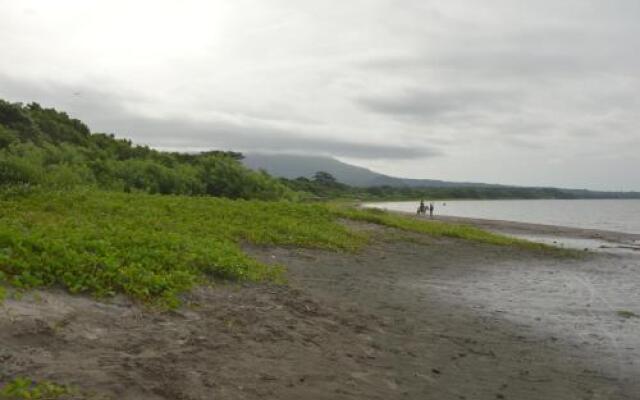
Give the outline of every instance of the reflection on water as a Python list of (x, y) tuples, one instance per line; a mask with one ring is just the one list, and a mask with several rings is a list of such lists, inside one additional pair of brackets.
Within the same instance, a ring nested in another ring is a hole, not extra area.
[[(640, 200), (458, 200), (454, 201), (434, 201), (436, 215), (442, 215), (462, 217), (513, 221), (591, 229), (597, 229), (640, 234)], [(413, 202), (399, 202), (369, 203), (364, 206), (415, 213), (420, 201)]]

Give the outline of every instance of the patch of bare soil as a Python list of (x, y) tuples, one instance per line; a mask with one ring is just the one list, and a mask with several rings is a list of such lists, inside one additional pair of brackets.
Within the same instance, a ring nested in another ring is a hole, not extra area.
[(35, 292), (17, 300), (8, 300), (0, 310), (0, 383), (17, 376), (52, 380), (76, 386), (84, 392), (114, 399), (241, 399), (274, 398), (290, 399), (311, 398), (324, 399), (341, 398), (389, 398), (394, 392), (376, 380), (366, 383), (365, 375), (385, 376), (386, 368), (375, 365), (377, 350), (371, 336), (380, 326), (376, 318), (347, 310), (337, 310), (321, 305), (298, 291), (283, 287), (226, 285), (199, 289), (188, 297), (186, 306), (177, 311), (160, 313), (144, 310), (124, 300), (107, 304), (55, 291)]
[[(634, 352), (624, 362), (623, 374), (602, 359), (613, 358), (605, 346), (577, 345), (567, 337), (547, 330), (558, 319), (545, 319), (545, 313), (577, 313), (580, 307), (530, 308), (520, 300), (521, 285), (500, 296), (490, 296), (508, 282), (495, 279), (501, 269), (512, 274), (525, 270), (546, 273), (550, 270), (582, 268), (605, 259), (594, 256), (583, 260), (540, 258), (531, 252), (414, 235), (359, 223), (353, 228), (369, 230), (376, 239), (365, 251), (353, 254), (286, 248), (246, 247), (248, 251), (261, 260), (287, 265), (290, 283), (287, 287), (260, 285), (221, 285), (200, 288), (186, 297), (184, 307), (172, 312), (152, 312), (119, 298), (105, 303), (56, 291), (39, 291), (6, 301), (0, 308), (0, 383), (21, 375), (71, 384), (100, 398), (139, 399), (573, 399), (637, 399), (639, 376)], [(525, 295), (536, 297), (554, 295), (545, 288)], [(516, 318), (519, 312), (533, 317), (531, 321)]]
[(373, 338), (379, 350), (378, 361), (390, 367), (388, 378), (395, 384), (396, 398), (425, 399), (638, 399), (640, 391), (640, 319), (621, 319), (616, 309), (640, 309), (640, 260), (631, 256), (592, 254), (576, 259), (558, 258), (520, 249), (490, 246), (452, 240), (436, 239), (368, 226), (380, 238), (363, 253), (351, 256), (340, 254), (293, 249), (253, 249), (263, 260), (276, 259), (289, 267), (292, 283), (324, 303), (348, 305), (381, 318), (386, 328), (384, 333), (373, 334)]

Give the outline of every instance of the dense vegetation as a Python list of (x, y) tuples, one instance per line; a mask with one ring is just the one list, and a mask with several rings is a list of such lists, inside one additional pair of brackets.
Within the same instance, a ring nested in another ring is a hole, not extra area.
[(87, 292), (102, 296), (121, 292), (142, 300), (158, 300), (169, 305), (176, 304), (177, 294), (188, 289), (206, 277), (215, 277), (245, 280), (280, 279), (280, 269), (263, 265), (246, 255), (240, 247), (241, 241), (263, 244), (295, 245), (336, 249), (353, 249), (363, 243), (363, 237), (338, 224), (328, 208), (318, 205), (287, 202), (250, 201), (208, 197), (166, 196), (81, 190), (68, 192), (46, 190), (23, 194), (6, 194), (0, 201), (0, 279), (8, 280), (13, 286), (29, 288), (56, 285), (65, 287), (72, 292)]
[(162, 152), (143, 146), (135, 146), (128, 140), (116, 139), (113, 135), (101, 134), (91, 134), (86, 125), (62, 112), (43, 108), (35, 103), (27, 105), (13, 104), (0, 100), (0, 185), (36, 185), (58, 189), (67, 189), (80, 186), (92, 186), (108, 190), (123, 191), (142, 191), (150, 193), (222, 196), (232, 198), (275, 200), (285, 198), (294, 198), (297, 194), (265, 173), (252, 171), (239, 162), (240, 154), (229, 152), (208, 152), (197, 154), (186, 154)]

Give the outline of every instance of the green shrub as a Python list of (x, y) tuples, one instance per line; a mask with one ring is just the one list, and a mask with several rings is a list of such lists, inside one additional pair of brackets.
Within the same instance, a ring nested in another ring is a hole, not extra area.
[(182, 154), (157, 151), (145, 146), (135, 146), (128, 140), (116, 139), (113, 135), (91, 134), (87, 126), (80, 121), (69, 117), (66, 113), (44, 108), (35, 103), (25, 105), (18, 103), (13, 104), (0, 100), (0, 185), (35, 184), (51, 188), (72, 188), (78, 186), (96, 186), (101, 189), (131, 192), (141, 191), (153, 194), (175, 194), (219, 196), (232, 198), (274, 200), (297, 198), (296, 194), (282, 183), (267, 174), (253, 171), (243, 166), (239, 161), (242, 157), (239, 153), (212, 151), (196, 154)]
[(5, 185), (34, 184), (40, 183), (42, 180), (42, 170), (32, 163), (27, 159), (23, 159), (15, 156), (4, 156), (0, 153), (0, 186)]
[(18, 137), (16, 133), (11, 130), (0, 125), (0, 149), (2, 149), (8, 147), (9, 145), (18, 141)]

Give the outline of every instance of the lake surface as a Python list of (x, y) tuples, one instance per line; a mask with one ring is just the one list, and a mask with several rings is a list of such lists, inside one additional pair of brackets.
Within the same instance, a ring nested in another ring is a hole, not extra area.
[[(437, 215), (512, 221), (540, 224), (604, 230), (640, 234), (640, 199), (631, 200), (474, 200), (434, 201), (435, 213)], [(364, 207), (373, 207), (404, 212), (415, 213), (420, 201), (412, 202), (400, 202), (366, 203)]]

